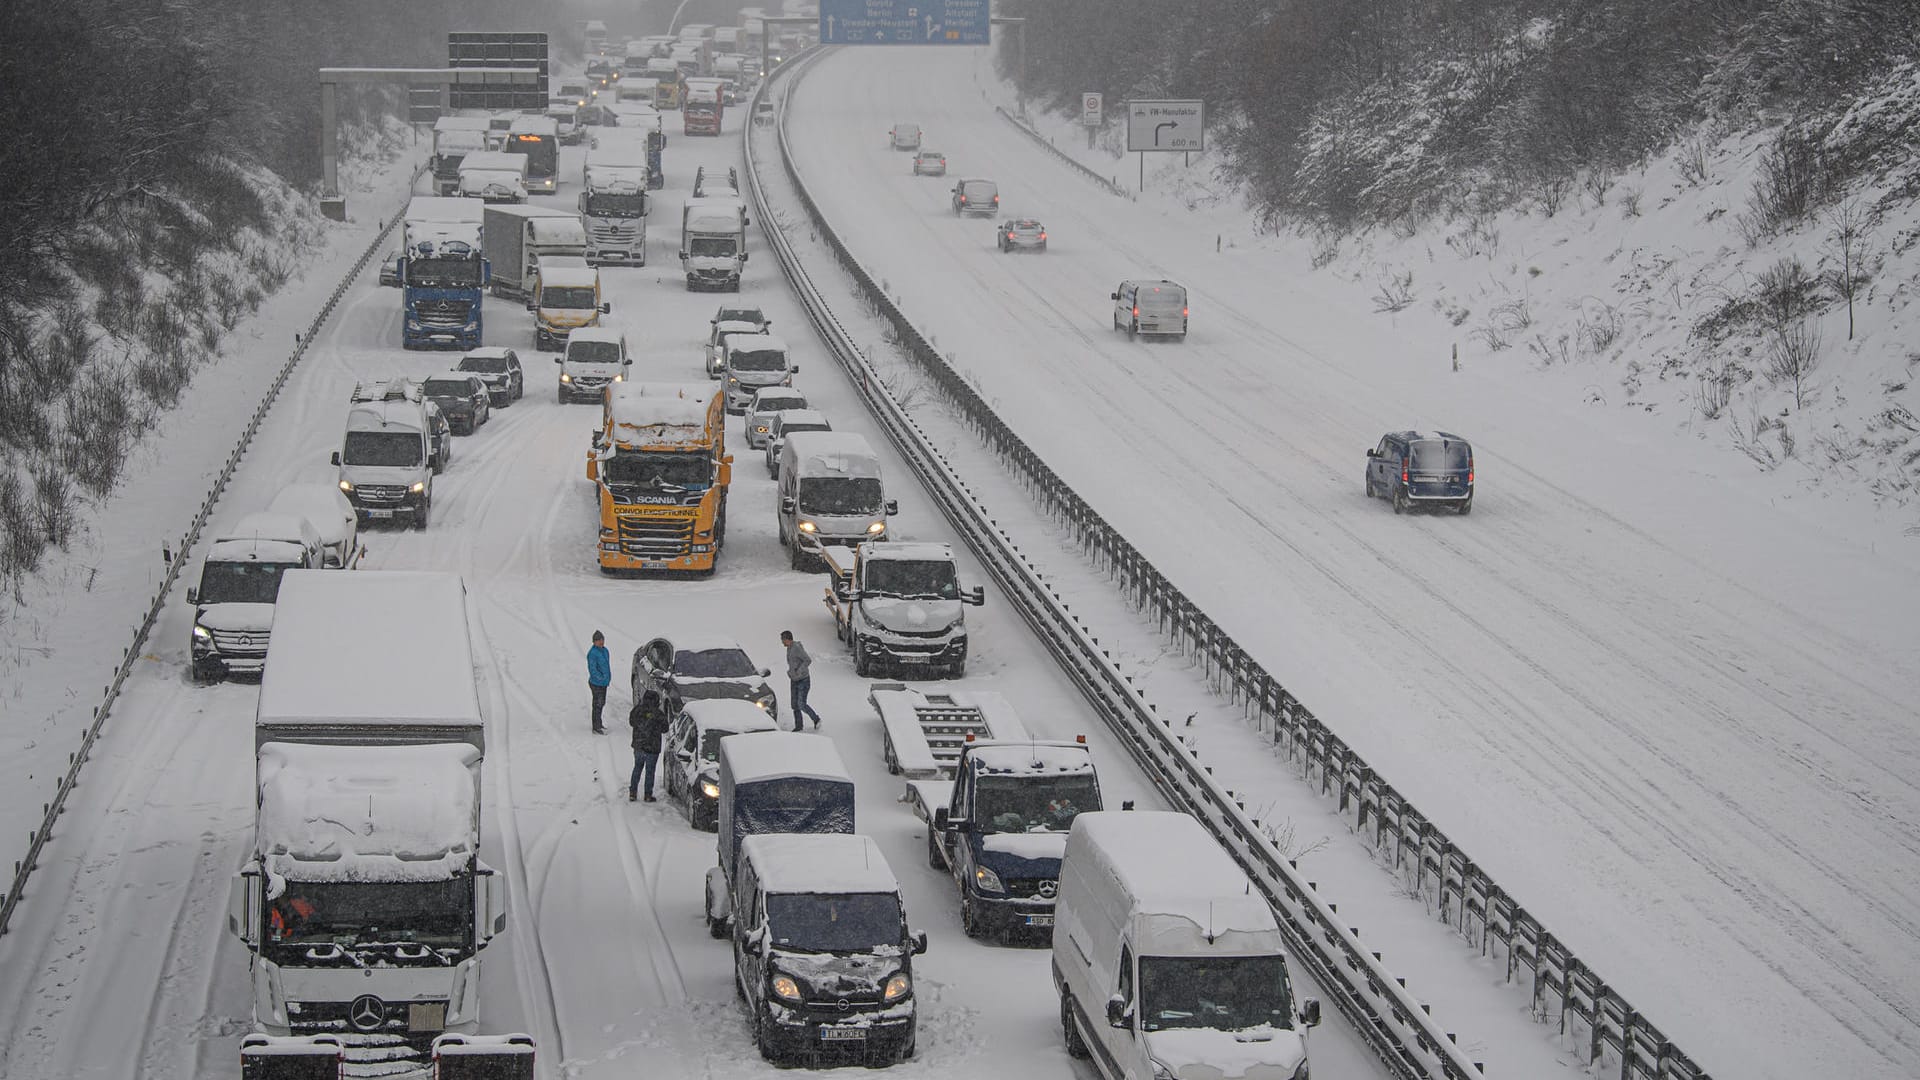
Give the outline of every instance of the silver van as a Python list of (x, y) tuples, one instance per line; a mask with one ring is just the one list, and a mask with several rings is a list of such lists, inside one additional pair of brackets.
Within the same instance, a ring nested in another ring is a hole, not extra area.
[(1187, 332), (1189, 310), (1187, 293), (1184, 287), (1174, 282), (1163, 280), (1124, 280), (1110, 296), (1114, 302), (1113, 323), (1116, 330), (1125, 330), (1130, 340), (1142, 334), (1160, 335), (1184, 338)]
[(796, 432), (783, 439), (778, 478), (778, 530), (781, 543), (787, 547), (792, 568), (802, 569), (819, 560), (822, 546), (888, 539), (887, 517), (897, 513), (897, 501), (886, 498), (878, 457), (862, 435), (848, 432)]

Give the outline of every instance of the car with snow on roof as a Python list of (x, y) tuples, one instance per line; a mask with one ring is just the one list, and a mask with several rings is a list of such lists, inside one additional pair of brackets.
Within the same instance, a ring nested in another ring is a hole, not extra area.
[(725, 336), (732, 333), (759, 334), (768, 333), (771, 322), (759, 307), (731, 306), (722, 305), (710, 322), (710, 332), (705, 354), (705, 367), (709, 378), (719, 379), (724, 358), (722, 347)]
[(777, 697), (767, 680), (772, 671), (756, 665), (737, 640), (724, 635), (680, 632), (672, 638), (658, 637), (635, 650), (630, 671), (631, 690), (636, 701), (650, 688), (660, 693), (676, 707), (695, 700), (732, 699), (749, 702), (777, 721), (778, 715)]
[(835, 620), (837, 637), (846, 644), (853, 657), (856, 676), (864, 678), (883, 668), (960, 677), (965, 673), (969, 641), (964, 612), (966, 606), (984, 604), (984, 586), (963, 589), (951, 545), (929, 541), (878, 543), (866, 541), (848, 547), (824, 546), (821, 551), (831, 579), (823, 600)]
[(1002, 254), (1021, 250), (1043, 252), (1047, 251), (1047, 234), (1044, 227), (1036, 218), (1017, 218), (1003, 221), (997, 228), (997, 247)]
[(721, 341), (721, 377), (727, 398), (726, 407), (729, 413), (744, 414), (756, 392), (769, 387), (790, 387), (798, 368), (784, 339), (769, 333), (756, 334), (727, 334)]
[(769, 386), (756, 391), (749, 401), (743, 416), (746, 441), (751, 449), (764, 449), (770, 435), (773, 418), (782, 412), (806, 409), (808, 404), (805, 395), (790, 386)]
[(956, 217), (968, 215), (979, 216), (991, 216), (999, 213), (1000, 199), (996, 184), (990, 180), (979, 178), (967, 178), (957, 182), (951, 191), (951, 208)]
[(1124, 330), (1130, 340), (1143, 335), (1171, 336), (1184, 340), (1188, 330), (1189, 308), (1187, 292), (1183, 286), (1167, 279), (1122, 281), (1110, 295), (1114, 303), (1113, 323), (1116, 330)]
[(920, 124), (909, 122), (902, 122), (894, 125), (889, 132), (889, 144), (892, 149), (912, 151), (920, 149), (922, 141), (922, 130)]
[(877, 845), (866, 835), (762, 835), (747, 836), (740, 847), (737, 894), (741, 917), (733, 921), (732, 934), (736, 975), (762, 1057), (776, 1064), (887, 1066), (914, 1055), (917, 1014), (911, 957), (927, 950), (927, 936), (910, 928), (896, 879)]
[(777, 730), (777, 721), (764, 709), (748, 701), (722, 698), (688, 700), (672, 719), (663, 744), (665, 781), (668, 798), (679, 803), (693, 829), (710, 830), (716, 829), (719, 791), (719, 753), (722, 740), (735, 735)]
[(898, 502), (887, 497), (877, 454), (861, 434), (848, 432), (799, 432), (784, 438), (777, 481), (777, 529), (781, 543), (788, 548), (791, 567), (801, 570), (820, 558), (825, 546), (887, 539), (887, 518), (898, 512)]
[(250, 513), (217, 534), (203, 561), (198, 586), (188, 588), (184, 598), (195, 610), (190, 639), (191, 675), (196, 683), (214, 682), (231, 675), (258, 675), (264, 670), (281, 582), (289, 570), (322, 568), (327, 558), (317, 528), (304, 515), (271, 511)]
[(912, 167), (912, 174), (916, 176), (945, 176), (947, 169), (946, 155), (938, 150), (922, 149), (915, 154)]
[(456, 434), (471, 435), (491, 417), (491, 395), (485, 383), (477, 376), (467, 372), (454, 371), (430, 375), (422, 384), (422, 391), (429, 400), (440, 408)]
[(773, 414), (769, 421), (769, 430), (764, 443), (764, 457), (769, 479), (777, 479), (782, 448), (787, 435), (813, 431), (821, 432), (832, 431), (831, 424), (822, 413), (811, 409), (796, 409)]
[(558, 404), (582, 400), (602, 402), (608, 385), (625, 380), (633, 362), (623, 333), (615, 329), (597, 326), (573, 329), (568, 335), (562, 353), (554, 359), (560, 369), (556, 394)]
[(404, 378), (357, 384), (351, 396), (346, 428), (339, 450), (333, 451), (330, 461), (338, 470), (338, 486), (354, 506), (362, 528), (368, 521), (408, 517), (416, 529), (426, 529), (431, 514), (432, 476), (444, 462), (444, 448), (437, 446), (434, 417), (439, 408), (423, 396), (418, 385)]
[(853, 833), (855, 825), (855, 787), (833, 742), (818, 735), (771, 730), (721, 739), (717, 815), (717, 865), (706, 871), (704, 915), (712, 938), (727, 937), (736, 910), (734, 888), (740, 846), (748, 836), (771, 833)]
[(462, 359), (457, 368), (460, 372), (474, 375), (486, 385), (493, 405), (506, 408), (524, 395), (524, 370), (514, 349), (503, 347), (486, 347), (469, 351)]

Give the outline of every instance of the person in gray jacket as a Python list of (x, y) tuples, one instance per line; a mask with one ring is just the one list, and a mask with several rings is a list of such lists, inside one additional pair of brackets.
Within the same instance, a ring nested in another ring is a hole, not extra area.
[(786, 651), (788, 673), (790, 681), (791, 710), (794, 718), (796, 732), (802, 730), (802, 715), (811, 717), (814, 728), (819, 729), (820, 717), (807, 701), (811, 685), (810, 670), (811, 658), (804, 646), (795, 639), (791, 631), (782, 631), (780, 639)]

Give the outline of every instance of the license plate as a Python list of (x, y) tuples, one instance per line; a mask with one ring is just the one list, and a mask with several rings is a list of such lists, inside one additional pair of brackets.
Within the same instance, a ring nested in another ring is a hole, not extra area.
[(370, 509), (365, 511), (369, 518), (376, 519), (388, 519), (393, 517), (395, 512), (391, 509)]
[(642, 561), (642, 569), (649, 570), (663, 570), (668, 569), (669, 564), (665, 561), (652, 560)]
[(1054, 924), (1054, 915), (1049, 914), (1026, 915), (1026, 925), (1030, 927), (1052, 927)]
[(823, 1042), (830, 1041), (861, 1041), (867, 1038), (866, 1029), (861, 1027), (850, 1027), (828, 1026), (823, 1025), (820, 1030), (820, 1037)]

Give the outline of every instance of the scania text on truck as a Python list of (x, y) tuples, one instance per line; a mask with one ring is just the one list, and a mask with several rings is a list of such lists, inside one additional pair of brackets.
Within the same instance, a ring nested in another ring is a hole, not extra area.
[(820, 558), (824, 545), (887, 539), (887, 518), (897, 512), (897, 502), (886, 497), (878, 457), (862, 435), (848, 432), (798, 432), (783, 440), (777, 491), (778, 532), (781, 543), (788, 548), (791, 567), (801, 569)]
[(490, 283), (493, 294), (511, 299), (524, 300), (530, 296), (537, 274), (539, 259), (546, 256), (567, 256), (584, 257), (586, 245), (585, 230), (579, 215), (558, 207), (489, 205), (484, 210), (483, 245), (489, 265)]
[(738, 291), (744, 265), (747, 260), (746, 228), (749, 223), (743, 202), (731, 197), (689, 198), (683, 205), (682, 237), (679, 254), (689, 290), (710, 289)]
[(256, 713), (256, 833), (248, 860), (232, 881), (227, 927), (248, 948), (255, 1026), (272, 1036), (336, 1033), (348, 1043), (348, 1063), (420, 1066), (439, 1034), (476, 1032), (480, 1019), (480, 954), (507, 922), (505, 881), (481, 861), (481, 769), (485, 745), (464, 587), (456, 575), (426, 572), (300, 572), (287, 574)]
[(577, 202), (585, 231), (585, 258), (591, 266), (613, 264), (644, 266), (646, 261), (645, 240), (650, 201), (647, 193), (650, 177), (647, 143), (649, 132), (622, 127), (611, 129), (603, 128), (587, 153), (584, 174), (584, 188)]
[(529, 192), (554, 193), (558, 185), (558, 126), (552, 117), (523, 115), (513, 120), (503, 147), (506, 152), (526, 155), (528, 159), (526, 185)]
[(455, 195), (459, 188), (459, 169), (466, 154), (487, 150), (486, 135), (490, 119), (485, 116), (454, 115), (438, 117), (434, 123), (432, 153), (430, 164), (436, 194), (446, 196)]
[(263, 667), (275, 618), (276, 597), (286, 571), (319, 568), (325, 564), (325, 552), (316, 527), (303, 516), (281, 512), (258, 512), (245, 515), (208, 547), (197, 587), (188, 588), (184, 597), (195, 609), (190, 641), (191, 675), (196, 683), (214, 682), (231, 675), (259, 675)]
[(1103, 811), (1078, 814), (1068, 834), (1057, 892), (1051, 966), (1067, 1053), (1091, 1060), (1106, 1080), (1147, 1080), (1170, 1076), (1220, 1075), (1224, 1066), (1242, 1076), (1307, 1077), (1309, 1063), (1304, 1031), (1320, 1021), (1319, 1002), (1307, 998), (1296, 1005), (1275, 913), (1244, 872), (1195, 818), (1180, 812)]
[(946, 542), (860, 543), (850, 549), (830, 546), (822, 549), (831, 579), (824, 600), (835, 619), (837, 635), (851, 650), (856, 675), (865, 679), (883, 667), (916, 677), (940, 673), (957, 678), (965, 674), (969, 643), (964, 612), (966, 605), (984, 605), (984, 586), (962, 590), (953, 551)]
[(712, 574), (725, 541), (727, 492), (731, 481), (731, 458), (724, 445), (726, 415), (721, 394), (709, 384), (647, 384), (622, 381), (606, 390), (602, 422), (587, 459), (587, 476), (597, 484), (599, 507), (598, 561), (603, 573), (626, 571), (668, 571)]
[(535, 317), (535, 349), (540, 350), (560, 350), (572, 332), (580, 328), (599, 326), (599, 316), (611, 312), (610, 303), (602, 301), (598, 271), (578, 256), (546, 255), (538, 260), (532, 293), (526, 305)]
[(354, 507), (361, 527), (370, 521), (407, 517), (416, 529), (427, 528), (432, 500), (433, 460), (429, 406), (417, 385), (403, 379), (355, 385), (341, 447), (332, 453), (331, 462), (339, 469), (338, 486)]
[(410, 349), (433, 347), (468, 349), (479, 347), (483, 336), (482, 291), (488, 281), (489, 269), (482, 243), (484, 205), (471, 198), (416, 196), (410, 201), (403, 221), (404, 243), (398, 274), (403, 292), (403, 347)]

